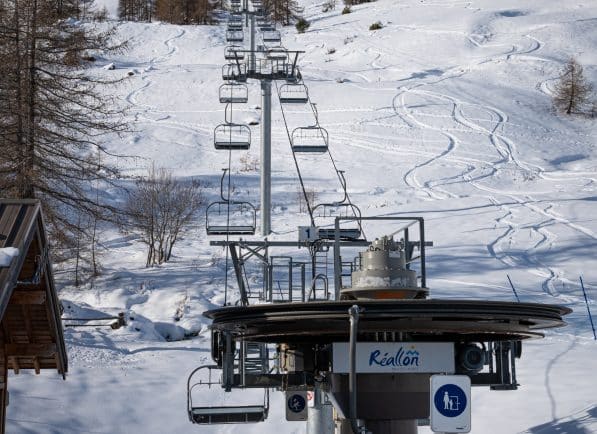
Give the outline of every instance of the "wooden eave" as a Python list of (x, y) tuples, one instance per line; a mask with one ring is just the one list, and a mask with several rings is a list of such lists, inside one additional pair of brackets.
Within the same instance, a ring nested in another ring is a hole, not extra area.
[(7, 359), (9, 367), (17, 373), (22, 369), (34, 369), (38, 374), (41, 369), (57, 369), (63, 376), (67, 371), (67, 357), (62, 328), (60, 306), (55, 288), (51, 265), (48, 255), (48, 244), (39, 200), (6, 200), (0, 199), (0, 247), (16, 247), (19, 251), (19, 255), (13, 259), (9, 267), (0, 268), (0, 350)]

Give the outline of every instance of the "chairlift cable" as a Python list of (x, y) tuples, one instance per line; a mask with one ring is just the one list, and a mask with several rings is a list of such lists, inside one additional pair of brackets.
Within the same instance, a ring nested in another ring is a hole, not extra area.
[[(346, 185), (346, 181), (341, 174), (334, 159), (328, 143), (327, 151), (329, 156), (337, 175), (341, 185), (343, 186), (345, 197), (342, 201), (346, 200), (351, 207), (354, 216), (358, 217), (354, 211), (354, 206), (350, 198)], [(307, 96), (309, 100), (309, 104), (312, 110), (316, 120), (316, 124), (319, 125), (318, 110), (317, 112), (316, 104), (311, 102), (310, 95)], [(361, 221), (359, 219), (358, 225), (362, 235), (366, 240), (366, 235), (363, 230)]]
[[(314, 218), (313, 213), (308, 197), (303, 180), (295, 153), (293, 150), (292, 154), (300, 184), (308, 211), (310, 216), (311, 226), (315, 226)], [(281, 111), (289, 143), (292, 150), (292, 139), (289, 127), (286, 118), (284, 109), (283, 104), (280, 104)], [(278, 95), (278, 99), (280, 99), (280, 90), (277, 81), (274, 81)]]

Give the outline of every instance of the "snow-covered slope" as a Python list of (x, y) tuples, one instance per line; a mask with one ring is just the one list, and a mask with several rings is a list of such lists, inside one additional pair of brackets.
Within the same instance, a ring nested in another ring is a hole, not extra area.
[[(597, 4), (593, 1), (515, 0), (382, 0), (353, 7), (352, 14), (340, 15), (342, 7), (321, 14), (321, 1), (302, 2), (312, 27), (304, 34), (284, 28), (283, 43), (290, 49), (306, 50), (299, 63), (322, 126), (330, 132), (330, 149), (339, 168), (345, 170), (351, 197), (366, 215), (421, 215), (427, 220), (427, 237), (436, 244), (428, 252), (428, 277), (432, 296), (505, 300), (514, 299), (506, 275), (511, 277), (523, 301), (558, 303), (574, 308), (569, 327), (548, 333), (545, 339), (526, 343), (517, 374), (522, 388), (515, 392), (474, 391), (472, 432), (479, 434), (528, 433), (597, 433), (596, 350), (578, 277), (582, 274), (591, 300), (597, 299), (596, 120), (556, 115), (550, 109), (550, 95), (562, 64), (574, 55), (591, 81), (597, 83)], [(69, 286), (67, 271), (57, 274), (67, 314), (72, 317), (124, 311), (131, 320), (126, 328), (67, 328), (70, 372), (65, 383), (54, 373), (10, 375), (9, 433), (80, 433), (305, 432), (304, 423), (285, 423), (282, 404), (275, 396), (268, 422), (251, 426), (193, 427), (186, 417), (186, 376), (196, 366), (209, 362), (207, 323), (200, 312), (223, 304), (223, 251), (209, 247), (207, 238), (198, 228), (176, 246), (172, 263), (145, 270), (143, 244), (106, 227), (102, 233), (102, 276), (83, 290)], [(135, 132), (109, 142), (114, 152), (142, 157), (126, 162), (126, 174), (142, 175), (153, 161), (182, 177), (195, 177), (212, 183), (211, 198), (216, 198), (221, 168), (228, 166), (228, 154), (213, 149), (213, 128), (225, 119), (217, 97), (225, 40), (223, 27), (206, 27), (118, 23), (118, 37), (129, 42), (129, 52), (99, 61), (93, 72), (115, 78), (134, 72), (117, 91), (130, 106), (129, 119)], [(297, 212), (296, 194), (298, 182), (278, 104), (273, 105), (273, 239), (295, 239), (296, 226), (308, 224), (306, 216)], [(341, 194), (330, 160), (302, 156), (307, 188), (316, 190), (320, 199), (338, 199)], [(248, 172), (236, 177), (236, 198), (258, 202), (258, 173)], [(259, 85), (252, 83), (249, 103), (235, 112), (237, 119), (260, 119)], [(290, 125), (299, 126), (313, 119), (306, 109), (295, 109), (289, 115)], [(385, 26), (376, 32), (367, 30), (377, 20)], [(256, 159), (260, 148), (254, 145), (248, 154)], [(233, 172), (242, 168), (238, 158), (232, 161)], [(115, 70), (101, 68), (113, 61)], [(258, 144), (258, 127), (252, 132)]]

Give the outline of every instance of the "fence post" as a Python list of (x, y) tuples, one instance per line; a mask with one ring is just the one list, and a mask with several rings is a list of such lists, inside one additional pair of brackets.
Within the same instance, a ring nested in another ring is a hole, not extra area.
[(583, 281), (582, 276), (579, 276), (579, 278), (585, 301), (591, 325), (594, 337), (594, 340), (597, 340), (597, 337), (594, 324), (591, 313), (587, 296)]
[(518, 303), (519, 302), (520, 304), (520, 300), (517, 293), (515, 288), (509, 275), (507, 273), (507, 277), (513, 292), (515, 297)]

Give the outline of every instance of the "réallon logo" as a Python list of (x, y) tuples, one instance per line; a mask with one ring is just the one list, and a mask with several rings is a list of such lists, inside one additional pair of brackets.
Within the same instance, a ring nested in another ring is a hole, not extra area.
[(382, 354), (380, 350), (375, 350), (370, 353), (369, 362), (369, 366), (377, 365), (386, 367), (390, 366), (399, 367), (410, 367), (419, 366), (419, 352), (415, 350), (414, 345), (407, 351), (405, 351), (404, 347), (400, 347), (395, 354), (391, 355), (386, 352)]

